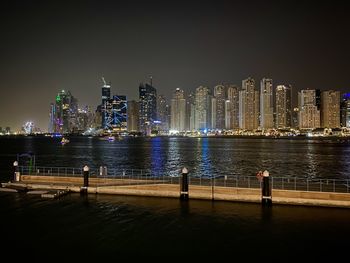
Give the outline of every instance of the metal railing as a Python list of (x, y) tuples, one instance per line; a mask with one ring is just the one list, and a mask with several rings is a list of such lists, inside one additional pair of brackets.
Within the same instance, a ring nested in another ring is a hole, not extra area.
[[(178, 176), (169, 176), (159, 171), (155, 172), (150, 170), (134, 169), (105, 169), (101, 168), (90, 168), (89, 177), (99, 179), (96, 185), (133, 185), (156, 184), (180, 184), (181, 175), (179, 172)], [(320, 192), (325, 192), (350, 193), (350, 179), (327, 179), (321, 178), (279, 177), (270, 176), (270, 184), (272, 189), (279, 190), (309, 191)], [(217, 177), (194, 177), (189, 174), (189, 185), (217, 187), (225, 187), (248, 188), (257, 189), (261, 188), (261, 183), (256, 176), (247, 176), (229, 175)], [(83, 177), (83, 168), (61, 167), (38, 167), (32, 168), (20, 166), (19, 168), (21, 175), (28, 175), (68, 177)], [(121, 179), (119, 181), (109, 179)]]

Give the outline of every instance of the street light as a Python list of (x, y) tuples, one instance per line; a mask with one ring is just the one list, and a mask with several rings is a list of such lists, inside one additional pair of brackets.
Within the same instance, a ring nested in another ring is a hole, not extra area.
[(214, 184), (215, 180), (214, 176), (212, 176), (212, 200), (214, 200)]

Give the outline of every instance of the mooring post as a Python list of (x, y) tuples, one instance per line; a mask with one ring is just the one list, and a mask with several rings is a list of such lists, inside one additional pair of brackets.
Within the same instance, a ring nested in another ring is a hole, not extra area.
[(189, 199), (188, 184), (188, 170), (185, 166), (182, 170), (182, 178), (180, 186), (180, 199), (183, 200), (187, 200)]
[(14, 161), (13, 165), (14, 167), (14, 174), (13, 181), (16, 182), (20, 181), (20, 174), (19, 170), (18, 161)]
[(262, 193), (262, 205), (265, 206), (270, 206), (272, 205), (272, 201), (271, 190), (269, 180), (269, 173), (266, 169), (263, 173)]
[(89, 184), (89, 168), (86, 164), (83, 168), (83, 188), (82, 186), (80, 192), (83, 194), (87, 194), (87, 192)]

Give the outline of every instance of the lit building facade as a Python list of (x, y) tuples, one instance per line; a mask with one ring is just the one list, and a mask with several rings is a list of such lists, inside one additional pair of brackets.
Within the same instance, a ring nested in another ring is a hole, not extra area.
[(302, 90), (298, 93), (298, 97), (299, 119), (299, 129), (312, 129), (319, 128), (320, 126), (320, 110), (319, 110), (317, 105), (316, 104), (317, 100), (316, 99), (316, 90)]
[(259, 125), (259, 92), (255, 90), (255, 79), (249, 78), (242, 81), (242, 89), (239, 93), (239, 125), (241, 129), (248, 130), (253, 130), (258, 129)]
[(201, 86), (196, 89), (195, 102), (195, 130), (202, 131), (203, 131), (207, 130), (211, 128), (211, 97), (210, 92), (208, 88), (203, 86)]
[(186, 100), (184, 96), (184, 92), (181, 88), (177, 88), (174, 93), (171, 102), (171, 121), (170, 130), (183, 132), (181, 131), (186, 131)]
[(213, 122), (212, 128), (214, 129), (218, 129), (220, 130), (225, 129), (225, 112), (226, 92), (226, 87), (223, 85), (218, 85), (216, 86), (215, 86), (213, 90), (214, 90), (213, 95), (216, 101), (215, 102), (215, 109), (212, 110), (214, 111), (215, 110), (215, 121), (211, 121)]
[(111, 100), (112, 108), (112, 127), (113, 131), (118, 133), (127, 131), (127, 97), (124, 95), (115, 95), (114, 94), (112, 102)]
[(169, 119), (167, 113), (167, 102), (166, 97), (162, 95), (158, 95), (157, 98), (157, 120), (160, 121), (160, 130), (164, 131), (168, 131), (169, 129)]
[(276, 128), (281, 129), (287, 129), (292, 127), (292, 90), (291, 86), (282, 85), (278, 85), (276, 88)]
[(340, 92), (338, 91), (330, 90), (328, 91), (322, 91), (321, 96), (321, 127), (326, 128), (339, 128), (340, 126)]
[(273, 115), (273, 84), (272, 79), (263, 78), (261, 81), (260, 86), (260, 127), (263, 129), (269, 129), (274, 128)]
[(138, 132), (139, 130), (139, 102), (138, 102), (134, 100), (127, 102), (127, 131), (130, 132)]
[(111, 130), (112, 128), (112, 112), (111, 93), (111, 87), (110, 82), (108, 85), (105, 81), (103, 77), (102, 79), (104, 84), (101, 89), (102, 93), (102, 97), (101, 110), (101, 114), (102, 120), (101, 127), (106, 130)]
[(157, 95), (156, 88), (155, 88), (151, 85), (146, 83), (146, 84), (141, 83), (139, 87), (139, 94), (140, 112), (139, 116), (140, 126), (140, 131), (144, 133), (145, 134), (150, 135), (151, 132), (154, 126), (154, 121), (157, 121)]
[[(229, 102), (226, 101), (225, 105), (226, 113), (230, 115), (230, 120), (225, 122), (226, 124), (226, 129), (238, 129), (239, 127), (239, 89), (238, 87), (233, 85), (229, 85), (227, 89), (227, 99)], [(229, 112), (227, 111), (229, 108)], [(225, 118), (227, 119), (227, 115)]]
[(350, 93), (346, 93), (342, 95), (341, 102), (341, 111), (340, 109), (341, 115), (341, 126), (343, 127), (350, 128)]

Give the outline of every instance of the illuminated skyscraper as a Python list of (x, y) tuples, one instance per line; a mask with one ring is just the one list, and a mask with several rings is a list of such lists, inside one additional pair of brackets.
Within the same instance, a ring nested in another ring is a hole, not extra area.
[(55, 117), (54, 130), (55, 132), (64, 133), (69, 133), (73, 131), (76, 125), (76, 120), (78, 109), (78, 103), (77, 99), (73, 97), (69, 91), (62, 90), (56, 97), (55, 108)]
[[(230, 125), (226, 125), (226, 129), (238, 129), (239, 127), (239, 89), (238, 87), (233, 85), (229, 85), (227, 89), (227, 100), (230, 102), (226, 102), (226, 111), (230, 116), (230, 120), (225, 123)], [(229, 112), (227, 111), (229, 108)], [(227, 115), (226, 118), (227, 120)]]
[(320, 126), (320, 112), (316, 104), (316, 90), (301, 90), (298, 94), (298, 98), (299, 118), (299, 128), (302, 129), (312, 129), (319, 128)]
[(154, 121), (157, 121), (157, 93), (155, 88), (151, 85), (146, 83), (146, 84), (141, 83), (139, 87), (140, 112), (140, 131), (148, 135), (150, 135), (151, 131), (152, 130), (154, 125)]
[(291, 93), (292, 95), (292, 90), (291, 86), (279, 85), (276, 88), (276, 128), (282, 129), (291, 128), (292, 126), (292, 105), (291, 100), (292, 98)]
[(55, 131), (55, 124), (56, 112), (56, 108), (54, 103), (51, 103), (50, 106), (49, 119), (49, 123), (48, 132), (50, 133), (54, 133)]
[(127, 128), (128, 132), (138, 132), (139, 130), (139, 102), (133, 100), (127, 102)]
[(186, 130), (192, 131), (195, 130), (195, 94), (191, 93), (187, 96), (186, 105)]
[(259, 92), (255, 90), (255, 79), (249, 78), (242, 81), (242, 89), (239, 93), (239, 123), (241, 129), (249, 130), (253, 130), (258, 128), (259, 124)]
[(167, 115), (167, 102), (166, 97), (162, 95), (158, 95), (157, 98), (157, 120), (161, 122), (159, 123), (160, 127), (160, 130), (164, 131), (168, 131), (169, 129), (169, 119)]
[(114, 132), (125, 132), (127, 129), (127, 100), (126, 96), (122, 95), (115, 95), (113, 96), (112, 105), (112, 127)]
[(341, 104), (341, 126), (344, 127), (350, 128), (350, 93), (346, 93), (342, 95)]
[(260, 87), (260, 127), (263, 129), (270, 129), (274, 127), (273, 118), (273, 86), (272, 79), (268, 79), (264, 78), (261, 80)]
[(201, 86), (196, 89), (195, 102), (195, 129), (204, 131), (211, 128), (211, 96), (208, 88), (203, 86)]
[(111, 85), (106, 83), (105, 79), (102, 76), (103, 83), (104, 83), (101, 90), (102, 90), (102, 97), (101, 110), (102, 124), (102, 128), (108, 130), (110, 130), (112, 127), (112, 113), (111, 94)]
[(321, 127), (326, 128), (339, 128), (340, 126), (340, 92), (338, 91), (328, 90), (330, 91), (322, 91), (321, 96)]
[(186, 129), (185, 124), (186, 126), (186, 101), (184, 97), (184, 92), (181, 88), (177, 88), (173, 94), (173, 97), (171, 101), (171, 122), (170, 129), (174, 131), (185, 131)]
[(226, 89), (224, 85), (218, 85), (214, 87), (214, 97), (216, 100), (215, 110), (213, 107), (213, 112), (215, 112), (215, 122), (213, 121), (212, 129), (218, 129), (220, 130), (225, 129), (225, 111), (226, 93)]

